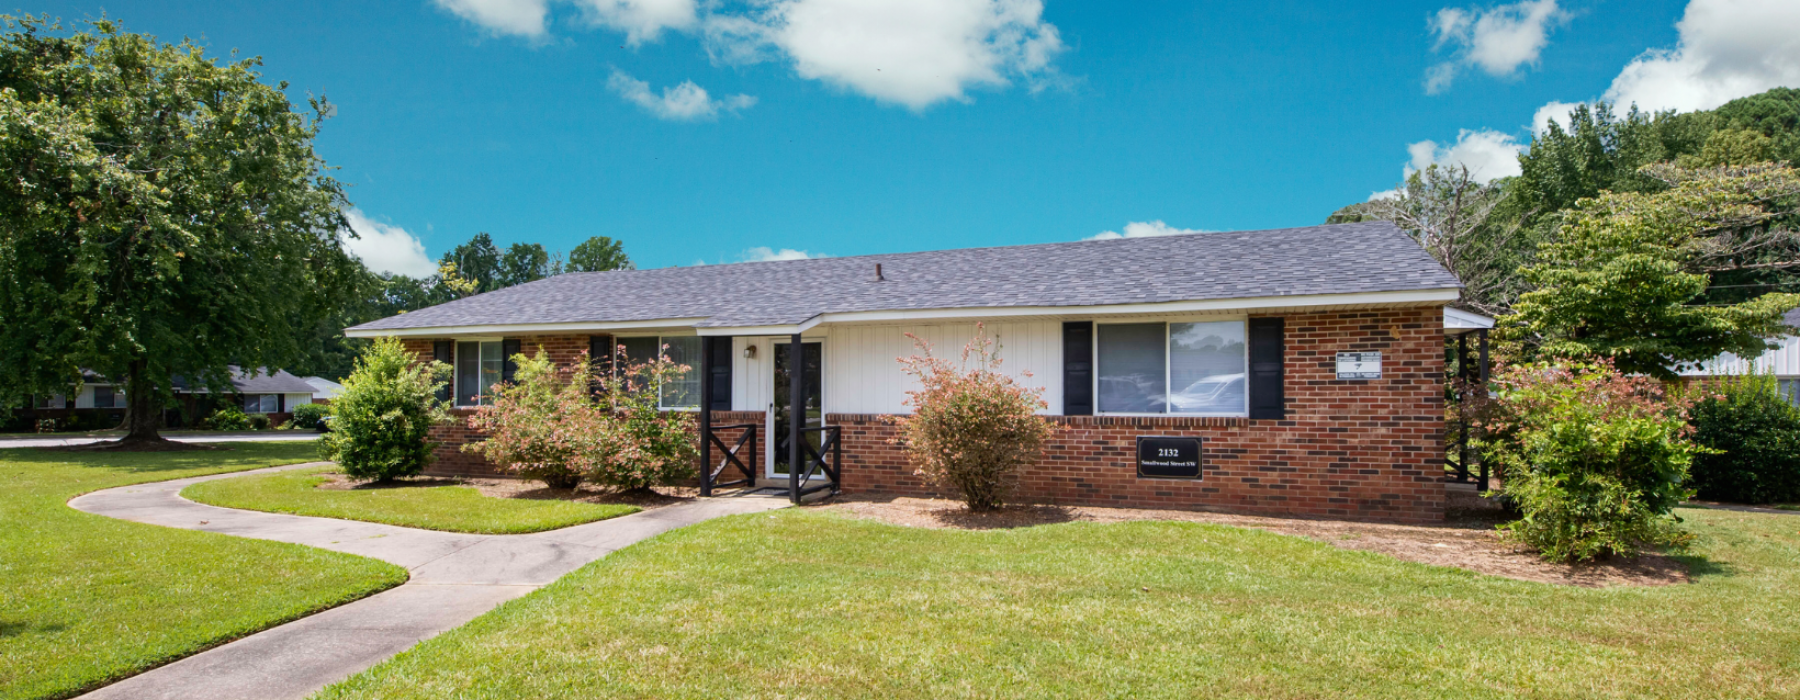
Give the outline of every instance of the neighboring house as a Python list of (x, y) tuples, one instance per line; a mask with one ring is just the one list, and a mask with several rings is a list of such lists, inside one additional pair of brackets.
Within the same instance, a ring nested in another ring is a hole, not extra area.
[(1682, 377), (1695, 378), (1724, 375), (1740, 375), (1753, 373), (1771, 374), (1776, 377), (1780, 393), (1788, 402), (1800, 405), (1800, 309), (1787, 311), (1784, 317), (1785, 324), (1796, 331), (1773, 340), (1778, 347), (1748, 360), (1727, 352), (1696, 367), (1680, 372)]
[[(660, 389), (664, 409), (699, 411), (701, 426), (729, 446), (756, 425), (757, 445), (742, 452), (759, 476), (787, 484), (790, 464), (830, 463), (833, 449), (815, 458), (804, 445), (833, 445), (844, 492), (922, 495), (930, 492), (907, 463), (886, 416), (906, 413), (906, 391), (914, 386), (895, 359), (915, 353), (908, 333), (930, 341), (939, 356), (954, 356), (981, 323), (999, 344), (1004, 370), (1043, 392), (1046, 418), (1061, 426), (1039, 462), (1023, 471), (1019, 497), (1055, 503), (1228, 510), (1424, 522), (1443, 519), (1446, 337), (1490, 327), (1490, 319), (1445, 308), (1460, 295), (1458, 281), (1392, 223), (1374, 222), (1266, 231), (1215, 233), (853, 257), (566, 274), (347, 328), (348, 337), (400, 337), (420, 358), (444, 361), (454, 368), (451, 395), (464, 416), (510, 373), (512, 353), (544, 351), (558, 365), (620, 347), (629, 359), (665, 354), (694, 370)], [(480, 437), (460, 423), (439, 429), (436, 473), (489, 474), (491, 466), (457, 446)], [(721, 446), (704, 440), (708, 464), (719, 465)]]
[[(190, 427), (225, 404), (238, 406), (247, 414), (268, 414), (274, 426), (291, 418), (292, 406), (313, 402), (316, 389), (312, 384), (283, 370), (248, 372), (232, 365), (230, 369), (233, 391), (229, 396), (215, 397), (206, 387), (194, 385), (179, 376), (174, 380), (174, 390), (177, 406), (165, 411), (164, 425), (171, 428)], [(41, 418), (51, 418), (66, 422), (72, 419), (81, 427), (91, 429), (116, 426), (121, 422), (127, 405), (123, 385), (84, 371), (85, 382), (69, 395), (37, 396), (31, 406), (16, 412), (14, 422), (24, 427)]]
[(315, 403), (327, 403), (336, 398), (343, 388), (341, 384), (321, 377), (302, 377), (305, 382), (313, 388), (312, 398)]

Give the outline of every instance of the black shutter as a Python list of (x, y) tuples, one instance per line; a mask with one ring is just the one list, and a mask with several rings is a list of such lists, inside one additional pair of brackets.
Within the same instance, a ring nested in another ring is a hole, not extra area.
[(730, 411), (732, 403), (732, 339), (728, 337), (704, 337), (701, 342), (710, 344), (707, 355), (711, 365), (706, 370), (703, 381), (710, 382), (710, 409), (716, 411)]
[(502, 380), (509, 382), (513, 380), (517, 367), (512, 357), (522, 352), (520, 339), (502, 339), (503, 364), (502, 369)]
[[(448, 340), (434, 341), (434, 360), (454, 367), (454, 356), (455, 342)], [(455, 374), (453, 370), (450, 379), (441, 387), (437, 391), (437, 400), (442, 401), (450, 401), (454, 393)]]
[(1094, 411), (1093, 392), (1093, 322), (1064, 322), (1063, 327), (1063, 416), (1092, 415)]
[(277, 394), (277, 413), (283, 413), (287, 412), (285, 400), (285, 393), (281, 394)]
[(1249, 417), (1253, 419), (1285, 419), (1283, 377), (1284, 319), (1279, 317), (1251, 318), (1248, 323), (1249, 397)]
[(589, 336), (589, 358), (593, 374), (597, 377), (610, 377), (613, 358), (616, 351), (616, 344), (612, 336), (608, 335)]

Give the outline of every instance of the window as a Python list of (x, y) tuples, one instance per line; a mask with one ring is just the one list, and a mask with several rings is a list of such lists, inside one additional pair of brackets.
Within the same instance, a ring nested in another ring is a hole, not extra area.
[(50, 395), (48, 396), (39, 396), (36, 407), (40, 409), (61, 409), (66, 408), (66, 401), (64, 397), (60, 395)]
[(243, 409), (245, 413), (253, 414), (262, 413), (276, 413), (279, 409), (279, 399), (277, 395), (271, 394), (253, 394), (243, 396), (244, 404)]
[(114, 387), (106, 385), (96, 385), (93, 391), (93, 404), (95, 408), (114, 408), (116, 399)]
[(1157, 413), (1241, 416), (1247, 413), (1246, 329), (1243, 321), (1211, 321), (1194, 323), (1102, 324), (1096, 327), (1098, 371), (1098, 410), (1103, 413)]
[(1794, 379), (1790, 378), (1777, 380), (1777, 384), (1778, 394), (1787, 402), (1794, 405), (1800, 405), (1800, 379)]
[(472, 341), (458, 342), (456, 350), (455, 385), (457, 393), (456, 405), (461, 406), (479, 405), (484, 397), (490, 395), (492, 386), (501, 381), (504, 368), (503, 346), (501, 340), (488, 341)]
[(690, 367), (688, 372), (665, 381), (658, 389), (659, 397), (659, 407), (665, 409), (695, 409), (699, 408), (701, 372), (699, 365), (701, 358), (701, 339), (697, 336), (677, 336), (673, 337), (632, 337), (619, 339), (618, 344), (623, 347), (625, 365), (637, 365), (647, 363), (660, 354), (665, 360)]

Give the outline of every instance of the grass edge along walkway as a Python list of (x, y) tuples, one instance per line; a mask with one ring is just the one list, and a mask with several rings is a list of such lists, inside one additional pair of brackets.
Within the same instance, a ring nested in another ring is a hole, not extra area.
[(295, 515), (344, 519), (440, 531), (479, 534), (523, 534), (547, 531), (626, 515), (641, 510), (634, 505), (600, 504), (550, 499), (500, 498), (485, 496), (469, 485), (405, 486), (347, 490), (315, 489), (335, 467), (322, 467), (202, 482), (182, 489), (181, 497), (207, 505)]
[(1683, 509), (1683, 516), (1699, 536), (1692, 584), (1647, 588), (1587, 589), (1486, 576), (1254, 530), (1184, 522), (1072, 523), (999, 531), (927, 530), (801, 510), (718, 519), (634, 545), (326, 690), (314, 700), (489, 699), (525, 697), (817, 697), (850, 698), (1122, 697), (1411, 698), (1466, 697), (1791, 697), (1800, 692), (1800, 636), (1790, 614), (1800, 609), (1800, 523), (1791, 516)]
[(397, 586), (408, 579), (404, 568), (372, 559), (296, 545), (128, 522), (75, 510), (66, 503), (75, 496), (108, 488), (313, 461), (317, 447), (305, 442), (237, 443), (214, 450), (138, 453), (0, 449), (0, 475), (11, 487), (0, 493), (0, 592), (0, 699), (15, 700), (68, 697), (260, 631)]

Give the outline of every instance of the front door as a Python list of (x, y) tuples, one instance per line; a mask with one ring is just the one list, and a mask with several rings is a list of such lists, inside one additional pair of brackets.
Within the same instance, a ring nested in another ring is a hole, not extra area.
[[(777, 341), (774, 345), (773, 380), (773, 404), (769, 412), (768, 426), (771, 454), (766, 462), (769, 466), (769, 477), (789, 475), (791, 408), (791, 377), (796, 365), (791, 356), (791, 343)], [(798, 365), (804, 389), (802, 412), (803, 428), (823, 427), (822, 395), (822, 350), (820, 342), (802, 342), (802, 357)], [(821, 434), (817, 432), (803, 433), (806, 440), (816, 449), (820, 443)]]

